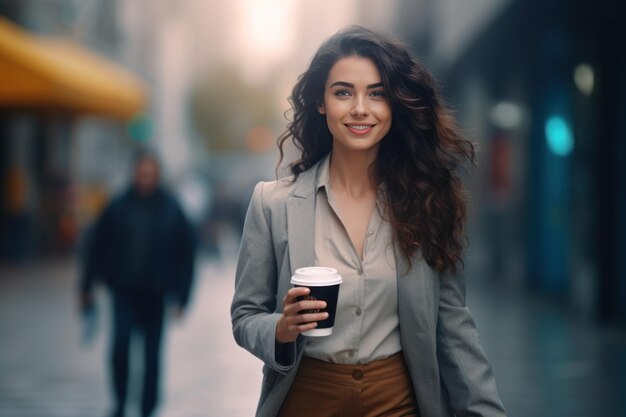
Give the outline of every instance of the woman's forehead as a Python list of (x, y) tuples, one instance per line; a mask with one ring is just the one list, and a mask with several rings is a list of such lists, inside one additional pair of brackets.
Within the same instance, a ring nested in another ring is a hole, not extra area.
[(369, 58), (357, 56), (349, 56), (340, 59), (332, 66), (327, 77), (326, 86), (329, 87), (335, 83), (340, 82), (352, 84), (355, 86), (367, 86), (380, 83), (382, 81), (379, 70), (373, 61)]

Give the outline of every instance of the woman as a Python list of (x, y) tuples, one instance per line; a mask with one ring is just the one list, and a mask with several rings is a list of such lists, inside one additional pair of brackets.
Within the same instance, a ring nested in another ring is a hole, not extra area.
[[(466, 160), (474, 161), (473, 145), (461, 137), (452, 117), (443, 107), (427, 71), (399, 43), (361, 27), (350, 27), (334, 35), (322, 45), (295, 86), (291, 99), (295, 117), (279, 141), (280, 152), (290, 139), (302, 153), (290, 166), (292, 177), (256, 186), (247, 215), (236, 273), (236, 287), (231, 312), (235, 341), (263, 361), (263, 386), (256, 416), (505, 416), (490, 368), (478, 341), (476, 329), (465, 303), (464, 283), (457, 273), (460, 266), (465, 212), (461, 184), (454, 171)], [(316, 265), (335, 267), (342, 277), (335, 325), (332, 336), (312, 338), (301, 335), (326, 317), (324, 301), (304, 300), (308, 288), (292, 288), (290, 277), (297, 268)]]

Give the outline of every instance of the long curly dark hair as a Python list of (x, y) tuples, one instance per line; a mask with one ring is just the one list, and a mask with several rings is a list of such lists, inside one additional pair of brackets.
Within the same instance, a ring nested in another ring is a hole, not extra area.
[(388, 219), (391, 224), (396, 242), (410, 265), (412, 256), (419, 251), (429, 266), (441, 273), (448, 271), (455, 273), (462, 262), (461, 256), (464, 245), (463, 229), (466, 219), (466, 203), (461, 181), (456, 171), (466, 161), (475, 162), (475, 150), (471, 142), (464, 138), (454, 118), (436, 91), (435, 82), (424, 66), (411, 57), (406, 47), (400, 42), (359, 26), (351, 26), (337, 33), (323, 43), (315, 55), (309, 67), (299, 78), (293, 89), (290, 101), (293, 111), (293, 120), (288, 124), (287, 129), (278, 139), (281, 163), (284, 157), (283, 147), (289, 138), (301, 153), (300, 158), (288, 165), (296, 180), (299, 174), (310, 168), (331, 151), (333, 141), (324, 116), (318, 112), (318, 105), (323, 102), (325, 83), (332, 66), (341, 58), (355, 56), (371, 59), (378, 68), (392, 111), (392, 126), (386, 137), (381, 141), (372, 172), (376, 180), (385, 184)]

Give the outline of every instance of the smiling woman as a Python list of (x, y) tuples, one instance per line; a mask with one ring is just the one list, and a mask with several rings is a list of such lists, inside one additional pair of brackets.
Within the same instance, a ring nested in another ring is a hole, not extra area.
[[(479, 344), (476, 328), (465, 302), (464, 282), (460, 274), (465, 206), (462, 187), (456, 171), (463, 162), (474, 159), (473, 146), (462, 135), (439, 97), (428, 71), (412, 58), (401, 43), (361, 27), (350, 27), (332, 36), (319, 48), (307, 70), (301, 75), (290, 96), (294, 117), (279, 141), (280, 151), (288, 140), (302, 153), (289, 166), (293, 176), (256, 186), (246, 219), (236, 274), (236, 287), (231, 309), (235, 341), (264, 361), (264, 381), (256, 416), (395, 416), (450, 417), (454, 415), (505, 416), (488, 362)], [(289, 280), (297, 268), (319, 266), (335, 268), (342, 277), (332, 334), (324, 337), (304, 337), (329, 315), (325, 300), (310, 300), (308, 287), (292, 287)]]

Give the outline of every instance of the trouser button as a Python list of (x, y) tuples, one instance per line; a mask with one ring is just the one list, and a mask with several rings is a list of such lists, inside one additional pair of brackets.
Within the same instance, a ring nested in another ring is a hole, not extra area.
[(364, 375), (362, 371), (360, 370), (356, 370), (354, 371), (353, 371), (352, 375), (355, 380), (360, 380), (362, 379)]

